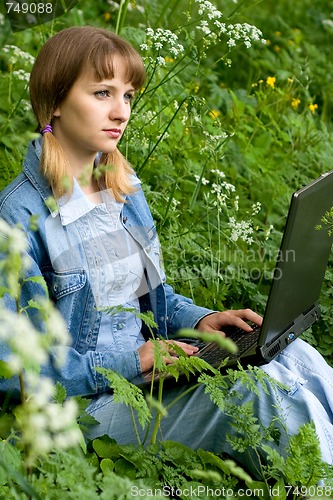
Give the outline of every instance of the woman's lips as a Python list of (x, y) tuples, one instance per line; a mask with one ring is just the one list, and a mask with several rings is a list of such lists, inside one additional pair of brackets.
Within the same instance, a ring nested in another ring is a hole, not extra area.
[(121, 129), (104, 129), (105, 132), (111, 137), (116, 139), (120, 137), (122, 132), (121, 133)]

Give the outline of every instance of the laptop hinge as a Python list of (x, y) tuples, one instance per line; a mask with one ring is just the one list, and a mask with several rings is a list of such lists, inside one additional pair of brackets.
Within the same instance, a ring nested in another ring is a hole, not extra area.
[(288, 345), (292, 342), (316, 322), (317, 322), (320, 316), (320, 309), (318, 304), (316, 304), (305, 313), (297, 317), (291, 326), (287, 328), (285, 332), (278, 336), (271, 344), (262, 346), (258, 349), (264, 361), (268, 362), (274, 358), (278, 354)]

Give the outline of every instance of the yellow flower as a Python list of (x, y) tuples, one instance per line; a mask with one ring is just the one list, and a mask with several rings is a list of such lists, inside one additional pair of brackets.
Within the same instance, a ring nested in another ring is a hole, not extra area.
[(110, 20), (111, 16), (112, 15), (108, 12), (105, 12), (104, 14), (104, 18), (106, 21)]
[(281, 36), (281, 32), (280, 31), (276, 31), (275, 34), (277, 36)]
[(173, 63), (174, 61), (174, 59), (167, 56), (166, 55), (165, 60), (167, 63)]
[(311, 103), (308, 107), (311, 112), (314, 113), (315, 111), (318, 107), (318, 105), (313, 103)]
[(297, 109), (301, 101), (300, 100), (300, 99), (293, 98), (291, 104), (291, 106), (294, 108), (292, 109)]
[(274, 45), (273, 50), (277, 53), (279, 53), (281, 50), (280, 46), (276, 45)]
[(209, 114), (213, 119), (219, 118), (217, 117), (221, 114), (219, 110), (215, 109), (214, 109), (210, 111)]
[(273, 88), (275, 87), (276, 77), (267, 77), (266, 82), (267, 85), (272, 87)]

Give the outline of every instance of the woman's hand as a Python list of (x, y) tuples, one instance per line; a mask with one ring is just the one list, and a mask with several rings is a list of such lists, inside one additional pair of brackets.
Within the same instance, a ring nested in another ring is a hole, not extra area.
[[(199, 349), (186, 343), (172, 340), (159, 340), (160, 343), (163, 347), (167, 353), (171, 354), (171, 357), (166, 355), (165, 360), (166, 364), (170, 364), (178, 359), (173, 350), (172, 345), (175, 344), (183, 349), (183, 350), (188, 356), (195, 354)], [(138, 348), (138, 352), (140, 359), (142, 373), (152, 368), (154, 364), (154, 351), (155, 345), (152, 341), (148, 341)]]
[(246, 332), (250, 332), (254, 329), (247, 323), (249, 322), (261, 326), (262, 322), (262, 317), (250, 309), (244, 309), (240, 310), (229, 310), (210, 314), (201, 319), (196, 326), (196, 329), (202, 332), (208, 332), (221, 333), (225, 336), (224, 328), (232, 326), (240, 328)]

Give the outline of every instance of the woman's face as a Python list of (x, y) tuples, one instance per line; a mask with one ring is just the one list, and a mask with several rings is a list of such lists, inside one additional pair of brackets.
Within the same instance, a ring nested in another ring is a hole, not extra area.
[(55, 111), (53, 123), (53, 133), (65, 151), (73, 168), (84, 168), (92, 164), (97, 152), (110, 153), (114, 151), (127, 125), (131, 111), (131, 101), (135, 91), (131, 83), (126, 82), (122, 59), (116, 56), (113, 61), (114, 71), (114, 78), (97, 81), (92, 69), (84, 72), (74, 84), (64, 100)]

